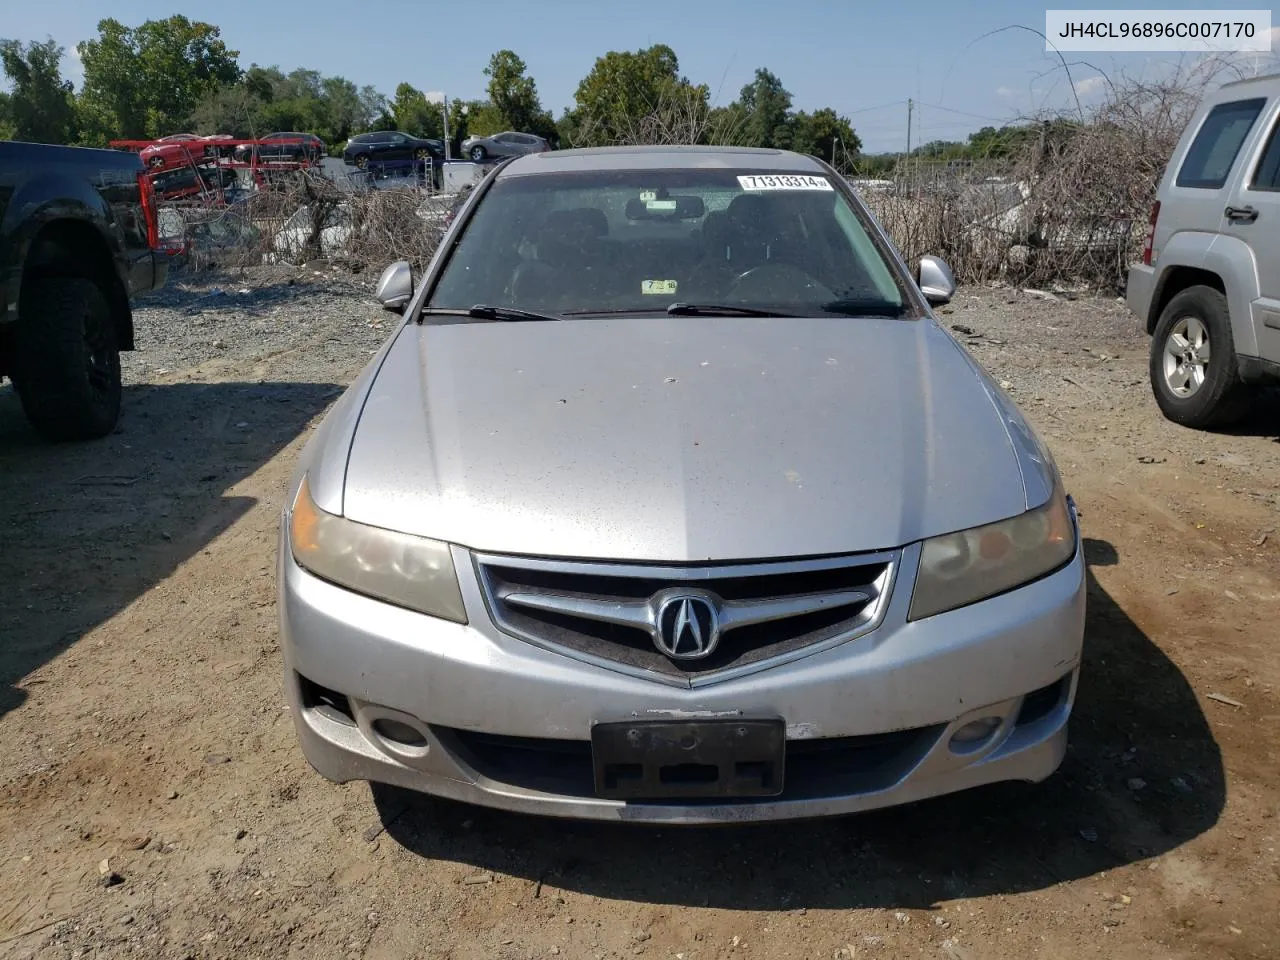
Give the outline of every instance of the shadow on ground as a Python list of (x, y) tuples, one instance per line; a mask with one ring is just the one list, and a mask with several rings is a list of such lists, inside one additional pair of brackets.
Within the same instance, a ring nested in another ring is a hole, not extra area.
[[(543, 882), (548, 886), (611, 899), (744, 910), (881, 907), (926, 908), (951, 899), (1034, 891), (1165, 853), (1196, 837), (1216, 823), (1225, 804), (1225, 776), (1219, 749), (1186, 678), (1103, 590), (1090, 572), (1086, 645), (1068, 756), (1058, 773), (1040, 785), (1012, 784), (983, 788), (897, 809), (828, 821), (705, 829), (574, 823), (509, 814), (445, 802), (375, 785), (374, 801), (392, 839), (424, 858), (454, 862)], [(1117, 563), (1116, 550), (1105, 541), (1089, 540), (1085, 551), (1091, 567)], [(1128, 784), (1137, 777), (1147, 785), (1137, 791)]]
[(47, 444), (27, 425), (11, 387), (0, 388), (0, 594), (0, 717), (26, 700), (21, 680), (75, 643), (83, 634), (120, 611), (232, 525), (257, 502), (252, 498), (227, 495), (228, 488), (258, 470), (292, 440), (342, 392), (338, 385), (321, 383), (195, 383), (126, 387), (120, 430), (101, 441), (72, 444)]
[(1269, 387), (1260, 389), (1250, 405), (1249, 411), (1243, 420), (1220, 431), (1226, 435), (1252, 437), (1266, 437), (1280, 443), (1280, 387)]

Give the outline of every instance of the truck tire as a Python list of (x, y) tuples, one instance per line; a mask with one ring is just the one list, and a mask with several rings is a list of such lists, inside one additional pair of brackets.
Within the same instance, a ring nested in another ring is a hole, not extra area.
[(1227, 300), (1222, 292), (1208, 286), (1199, 285), (1185, 289), (1174, 296), (1162, 311), (1151, 340), (1149, 359), (1149, 376), (1155, 398), (1162, 412), (1169, 420), (1191, 428), (1202, 429), (1230, 425), (1247, 415), (1255, 391), (1241, 381), (1231, 330)]
[(42, 277), (25, 281), (22, 290), (19, 321), (16, 332), (14, 384), (29, 422), (49, 441), (95, 440), (112, 432), (118, 422), (121, 402), (121, 369), (115, 325), (107, 299), (93, 280), (71, 277)]

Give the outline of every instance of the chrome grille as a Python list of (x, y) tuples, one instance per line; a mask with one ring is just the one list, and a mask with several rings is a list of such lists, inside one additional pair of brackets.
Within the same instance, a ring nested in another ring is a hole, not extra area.
[[(844, 642), (874, 629), (883, 615), (899, 560), (896, 552), (794, 561), (684, 566), (569, 561), (476, 554), (474, 559), (480, 585), (494, 625), (506, 633), (585, 661), (679, 685), (696, 685), (735, 676)], [(677, 659), (660, 652), (654, 638), (658, 605), (664, 596), (685, 591), (708, 598), (717, 608), (720, 638), (712, 652), (697, 659)]]

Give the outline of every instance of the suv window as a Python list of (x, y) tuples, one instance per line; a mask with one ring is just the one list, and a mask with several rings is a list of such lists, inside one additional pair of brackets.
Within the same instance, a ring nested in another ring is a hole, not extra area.
[(1266, 102), (1265, 97), (1218, 104), (1210, 111), (1193, 141), (1177, 177), (1176, 186), (1217, 190), (1223, 186), (1243, 143)]
[(1250, 189), (1265, 191), (1280, 191), (1280, 118), (1274, 124), (1260, 162), (1254, 174)]

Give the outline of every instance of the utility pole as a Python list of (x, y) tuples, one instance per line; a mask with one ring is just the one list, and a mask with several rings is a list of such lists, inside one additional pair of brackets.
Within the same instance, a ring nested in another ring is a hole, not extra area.
[(913, 105), (913, 101), (910, 97), (907, 102), (908, 109), (907, 126), (907, 131), (906, 154), (909, 159), (911, 150), (911, 132)]
[(442, 99), (443, 132), (444, 146), (444, 158), (446, 162), (450, 159), (450, 145), (448, 127), (448, 99), (446, 94)]

